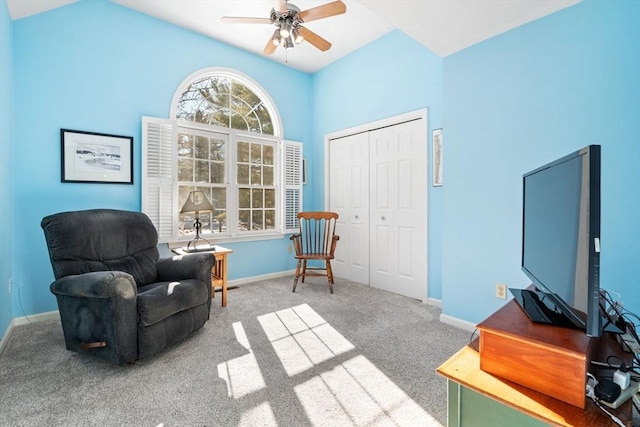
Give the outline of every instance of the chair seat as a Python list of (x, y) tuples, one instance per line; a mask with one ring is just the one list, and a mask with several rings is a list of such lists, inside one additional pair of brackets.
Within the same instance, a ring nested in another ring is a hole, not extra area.
[(171, 282), (161, 282), (144, 286), (138, 289), (137, 305), (139, 316), (139, 324), (143, 326), (149, 326), (161, 321), (177, 313), (206, 303), (209, 297), (210, 292), (206, 285), (201, 280), (188, 279), (186, 280), (181, 280), (178, 285), (171, 286), (172, 290), (171, 296), (168, 293)]
[(328, 259), (332, 259), (335, 257), (331, 254), (325, 253), (311, 253), (307, 254), (303, 254), (297, 255), (294, 257), (297, 259), (316, 259), (321, 260)]

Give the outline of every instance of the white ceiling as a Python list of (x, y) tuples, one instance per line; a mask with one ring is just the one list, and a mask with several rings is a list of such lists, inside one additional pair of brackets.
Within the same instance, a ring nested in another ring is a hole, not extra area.
[[(438, 55), (444, 57), (484, 40), (577, 3), (583, 0), (343, 0), (347, 7), (345, 14), (303, 24), (333, 44), (332, 48), (324, 53), (307, 43), (302, 43), (287, 51), (280, 46), (269, 58), (304, 72), (314, 72), (389, 32), (398, 28)], [(269, 17), (273, 2), (269, 0), (110, 0), (121, 5), (202, 34), (260, 55), (274, 29), (270, 24), (227, 24), (220, 21), (221, 16)], [(77, 0), (6, 0), (12, 19), (17, 19), (72, 3)], [(327, 3), (332, 0), (291, 0), (303, 11)]]

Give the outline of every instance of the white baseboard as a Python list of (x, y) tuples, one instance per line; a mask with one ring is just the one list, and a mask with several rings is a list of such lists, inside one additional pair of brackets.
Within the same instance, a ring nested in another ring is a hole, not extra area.
[(3, 336), (0, 340), (0, 355), (2, 354), (5, 348), (8, 341), (10, 335), (14, 327), (14, 324), (13, 319), (9, 324)]
[(476, 329), (476, 324), (458, 318), (443, 314), (441, 314), (439, 318), (440, 322), (454, 326), (461, 329), (466, 330), (473, 333)]
[(60, 320), (60, 315), (58, 310), (51, 311), (27, 316), (14, 318), (12, 322), (15, 326), (18, 326), (31, 323), (34, 323), (51, 320)]
[(9, 338), (15, 327), (26, 324), (33, 323), (41, 322), (51, 320), (56, 320), (60, 319), (59, 311), (55, 310), (49, 312), (41, 313), (29, 316), (25, 316), (12, 319), (4, 335), (0, 341), (0, 353), (1, 355), (7, 344)]
[(442, 307), (442, 301), (439, 299), (431, 298), (427, 298), (426, 302), (427, 304), (427, 305), (435, 307), (441, 309)]
[(290, 270), (288, 271), (284, 271), (248, 277), (228, 281), (228, 286), (236, 286), (254, 282), (259, 281), (274, 279), (289, 276), (291, 276), (293, 281), (293, 277), (295, 274), (295, 270)]

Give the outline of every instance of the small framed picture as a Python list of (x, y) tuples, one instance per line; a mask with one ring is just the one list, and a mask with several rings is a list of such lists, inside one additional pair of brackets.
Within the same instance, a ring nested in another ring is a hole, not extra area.
[(433, 186), (443, 186), (443, 132), (442, 127), (438, 129), (434, 129), (432, 135), (432, 160), (433, 158), (432, 167), (433, 174), (432, 178)]
[(61, 129), (61, 182), (108, 183), (133, 184), (133, 137), (114, 135), (65, 129)]

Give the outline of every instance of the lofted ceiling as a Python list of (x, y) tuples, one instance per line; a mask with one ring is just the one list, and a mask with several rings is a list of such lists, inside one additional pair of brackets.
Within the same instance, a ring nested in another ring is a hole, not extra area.
[[(397, 28), (413, 38), (437, 55), (444, 57), (491, 37), (578, 3), (583, 0), (343, 0), (347, 9), (345, 14), (306, 23), (306, 27), (332, 43), (332, 48), (324, 53), (305, 42), (288, 50), (280, 47), (268, 58), (302, 71), (312, 73)], [(235, 16), (268, 18), (273, 4), (270, 0), (110, 0), (123, 6), (191, 30), (212, 38), (260, 55), (275, 28), (269, 24), (231, 24), (221, 22), (221, 16)], [(12, 19), (18, 19), (72, 3), (78, 0), (6, 0)], [(292, 0), (291, 2), (303, 10), (322, 5), (333, 0)]]

